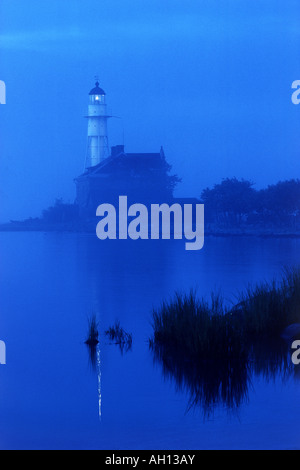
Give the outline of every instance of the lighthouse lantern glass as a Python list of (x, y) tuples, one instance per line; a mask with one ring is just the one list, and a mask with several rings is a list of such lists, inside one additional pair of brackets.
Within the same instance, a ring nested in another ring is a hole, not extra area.
[(105, 101), (105, 96), (103, 95), (91, 95), (90, 98), (90, 103), (93, 104), (97, 104), (104, 103)]

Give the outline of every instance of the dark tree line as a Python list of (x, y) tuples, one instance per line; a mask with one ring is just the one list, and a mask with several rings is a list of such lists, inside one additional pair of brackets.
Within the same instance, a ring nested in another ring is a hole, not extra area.
[(286, 181), (281, 181), (264, 189), (258, 190), (254, 189), (254, 183), (243, 179), (239, 180), (235, 178), (230, 179), (228, 178), (211, 188), (207, 188), (201, 192), (201, 202), (205, 203), (206, 221), (215, 223), (221, 226), (239, 226), (244, 224), (282, 227), (287, 226), (287, 227), (300, 228), (300, 179), (294, 179)]
[[(201, 194), (201, 202), (205, 204), (205, 221), (220, 228), (225, 228), (247, 226), (272, 228), (274, 227), (300, 230), (300, 179), (282, 181), (261, 190), (255, 190), (253, 182), (247, 180), (234, 178), (227, 178), (212, 188), (205, 188)], [(42, 221), (50, 224), (74, 222), (78, 220), (78, 206), (74, 204), (66, 204), (61, 199), (57, 199), (54, 205), (43, 211)], [(172, 192), (179, 180), (177, 176), (168, 176), (166, 171), (163, 187)]]
[(78, 209), (77, 205), (73, 204), (64, 203), (62, 199), (56, 199), (55, 204), (44, 210), (42, 215), (42, 219), (46, 222), (50, 224), (61, 223), (68, 223), (78, 219)]

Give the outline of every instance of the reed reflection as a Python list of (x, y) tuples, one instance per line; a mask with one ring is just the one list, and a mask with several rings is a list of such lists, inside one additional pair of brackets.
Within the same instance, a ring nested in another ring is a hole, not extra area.
[(242, 356), (236, 360), (226, 358), (222, 360), (201, 360), (197, 361), (185, 360), (178, 352), (150, 342), (150, 349), (152, 353), (154, 364), (161, 366), (164, 377), (175, 383), (177, 390), (186, 393), (188, 397), (187, 412), (193, 408), (200, 407), (205, 418), (212, 416), (217, 407), (222, 407), (231, 413), (237, 412), (241, 405), (249, 403), (249, 391), (253, 389), (252, 380), (253, 376), (262, 376), (265, 381), (279, 379), (286, 380), (293, 375), (300, 377), (299, 368), (292, 366), (288, 343), (277, 341), (263, 343), (257, 342), (251, 346), (250, 356)]
[(102, 397), (101, 364), (101, 355), (100, 344), (99, 342), (97, 343), (86, 343), (86, 346), (88, 350), (89, 363), (91, 368), (93, 372), (97, 374), (98, 397), (98, 410), (99, 418), (101, 421), (102, 413)]

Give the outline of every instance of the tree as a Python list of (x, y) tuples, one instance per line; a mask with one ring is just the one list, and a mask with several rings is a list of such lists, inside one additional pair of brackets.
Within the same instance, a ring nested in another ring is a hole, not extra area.
[(293, 179), (286, 181), (280, 181), (276, 184), (270, 185), (265, 189), (259, 191), (257, 201), (257, 213), (266, 220), (268, 220), (274, 224), (280, 225), (293, 224), (299, 219), (300, 211), (300, 179)]
[(261, 202), (263, 207), (272, 212), (278, 213), (291, 214), (296, 212), (300, 210), (300, 180), (293, 179), (288, 181), (279, 181), (277, 184), (268, 186), (267, 189), (260, 191)]
[(51, 206), (47, 209), (43, 211), (43, 220), (49, 223), (61, 223), (72, 222), (77, 219), (78, 215), (78, 209), (76, 205), (72, 204), (65, 204), (61, 198), (56, 200), (54, 206)]
[(245, 216), (246, 216), (255, 208), (256, 191), (253, 187), (253, 183), (244, 179), (240, 180), (236, 178), (230, 179), (228, 178), (223, 180), (221, 184), (217, 184), (211, 189), (207, 188), (202, 192), (201, 197), (202, 202), (205, 204), (208, 218), (218, 222), (225, 222), (237, 225), (239, 225)]

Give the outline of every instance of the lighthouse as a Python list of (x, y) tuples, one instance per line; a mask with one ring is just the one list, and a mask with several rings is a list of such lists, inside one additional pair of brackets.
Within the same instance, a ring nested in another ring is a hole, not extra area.
[(88, 138), (86, 160), (86, 169), (96, 166), (102, 161), (109, 156), (109, 150), (107, 130), (107, 122), (109, 117), (107, 113), (106, 94), (103, 89), (99, 87), (99, 82), (97, 81), (94, 88), (90, 91), (89, 96), (88, 116), (86, 116), (88, 120)]
[(162, 201), (168, 203), (173, 201), (173, 191), (179, 179), (176, 175), (169, 175), (171, 166), (167, 163), (163, 149), (155, 153), (130, 153), (125, 151), (124, 145), (113, 145), (110, 150), (108, 144), (107, 123), (109, 118), (114, 116), (108, 115), (105, 91), (101, 89), (97, 80), (94, 88), (89, 92), (88, 121), (88, 141), (84, 172), (75, 179), (76, 187), (76, 204), (78, 208), (80, 218), (89, 222), (95, 219), (97, 207), (102, 204), (118, 204), (120, 195), (126, 195), (131, 206), (138, 200), (145, 205), (158, 204)]

